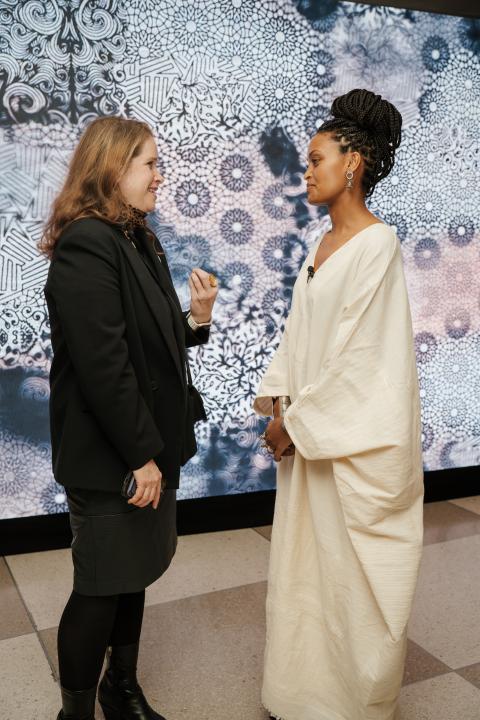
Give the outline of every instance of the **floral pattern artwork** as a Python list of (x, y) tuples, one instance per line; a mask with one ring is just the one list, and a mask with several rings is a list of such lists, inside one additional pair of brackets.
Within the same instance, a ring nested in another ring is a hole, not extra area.
[(480, 275), (478, 269), (480, 238), (480, 53), (478, 21), (349, 2), (291, 0), (2, 0), (0, 7), (0, 411), (0, 518), (64, 512), (66, 496), (51, 475), (48, 421), (48, 375), (51, 359), (50, 330), (42, 291), (49, 265), (35, 249), (52, 201), (63, 180), (69, 157), (84, 127), (96, 116), (116, 114), (148, 121), (158, 139), (161, 169), (166, 179), (150, 223), (164, 245), (182, 303), (188, 306), (188, 276), (192, 267), (201, 266), (217, 274), (221, 287), (210, 344), (191, 352), (193, 371), (208, 408), (209, 422), (197, 425), (200, 450), (184, 469), (180, 498), (247, 492), (274, 487), (274, 467), (259, 447), (258, 437), (265, 424), (251, 412), (253, 395), (282, 333), (298, 268), (312, 244), (329, 225), (324, 209), (307, 206), (303, 176), (307, 143), (328, 113), (333, 97), (355, 87), (366, 87), (395, 102), (404, 119), (403, 139), (392, 174), (377, 187), (369, 203), (372, 210), (395, 228), (401, 241), (412, 307), (422, 406), (424, 459), (427, 470), (480, 464)]

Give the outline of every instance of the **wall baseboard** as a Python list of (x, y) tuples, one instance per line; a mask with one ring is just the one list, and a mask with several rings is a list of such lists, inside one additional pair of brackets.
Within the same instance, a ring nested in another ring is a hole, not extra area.
[[(211, 497), (178, 501), (177, 522), (179, 535), (220, 531), (268, 525), (272, 522), (275, 498), (275, 490)], [(0, 521), (0, 555), (6, 555), (66, 548), (71, 544), (71, 536), (68, 513), (11, 519)], [(476, 495), (480, 494), (480, 467), (453, 469), (425, 473), (425, 502), (432, 502)]]
[(480, 466), (470, 467), (424, 472), (425, 498), (425, 503), (431, 502), (449, 500), (457, 498), (473, 496), (480, 494)]
[[(480, 11), (477, 0), (366, 0), (367, 5), (379, 5), (404, 9), (409, 9), (434, 13), (447, 14), (463, 17), (480, 18)], [(353, 0), (356, 2), (364, 2), (365, 0)]]

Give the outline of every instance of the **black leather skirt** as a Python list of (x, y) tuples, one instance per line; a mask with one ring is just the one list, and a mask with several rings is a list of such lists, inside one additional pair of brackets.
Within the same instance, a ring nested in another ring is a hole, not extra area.
[(73, 534), (72, 551), (74, 570), (74, 590), (82, 595), (99, 596), (137, 592), (145, 588), (161, 576), (168, 567), (175, 553), (177, 541), (176, 526), (176, 489), (166, 489), (156, 511), (150, 505), (142, 509), (131, 505), (118, 493), (72, 488), (66, 489), (70, 515), (70, 522)]

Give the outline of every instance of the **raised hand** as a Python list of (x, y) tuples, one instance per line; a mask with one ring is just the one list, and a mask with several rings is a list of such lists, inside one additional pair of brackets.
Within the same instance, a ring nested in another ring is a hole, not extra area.
[(212, 311), (218, 292), (218, 285), (212, 286), (211, 279), (213, 276), (199, 268), (194, 268), (190, 276), (189, 281), (191, 296), (191, 302), (190, 309), (193, 320), (198, 323), (208, 323), (211, 319)]

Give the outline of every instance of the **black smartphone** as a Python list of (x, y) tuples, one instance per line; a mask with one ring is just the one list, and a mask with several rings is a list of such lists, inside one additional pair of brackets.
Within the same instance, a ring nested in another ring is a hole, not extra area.
[(133, 471), (130, 471), (125, 475), (122, 486), (121, 495), (127, 499), (131, 498), (136, 494), (137, 487)]

